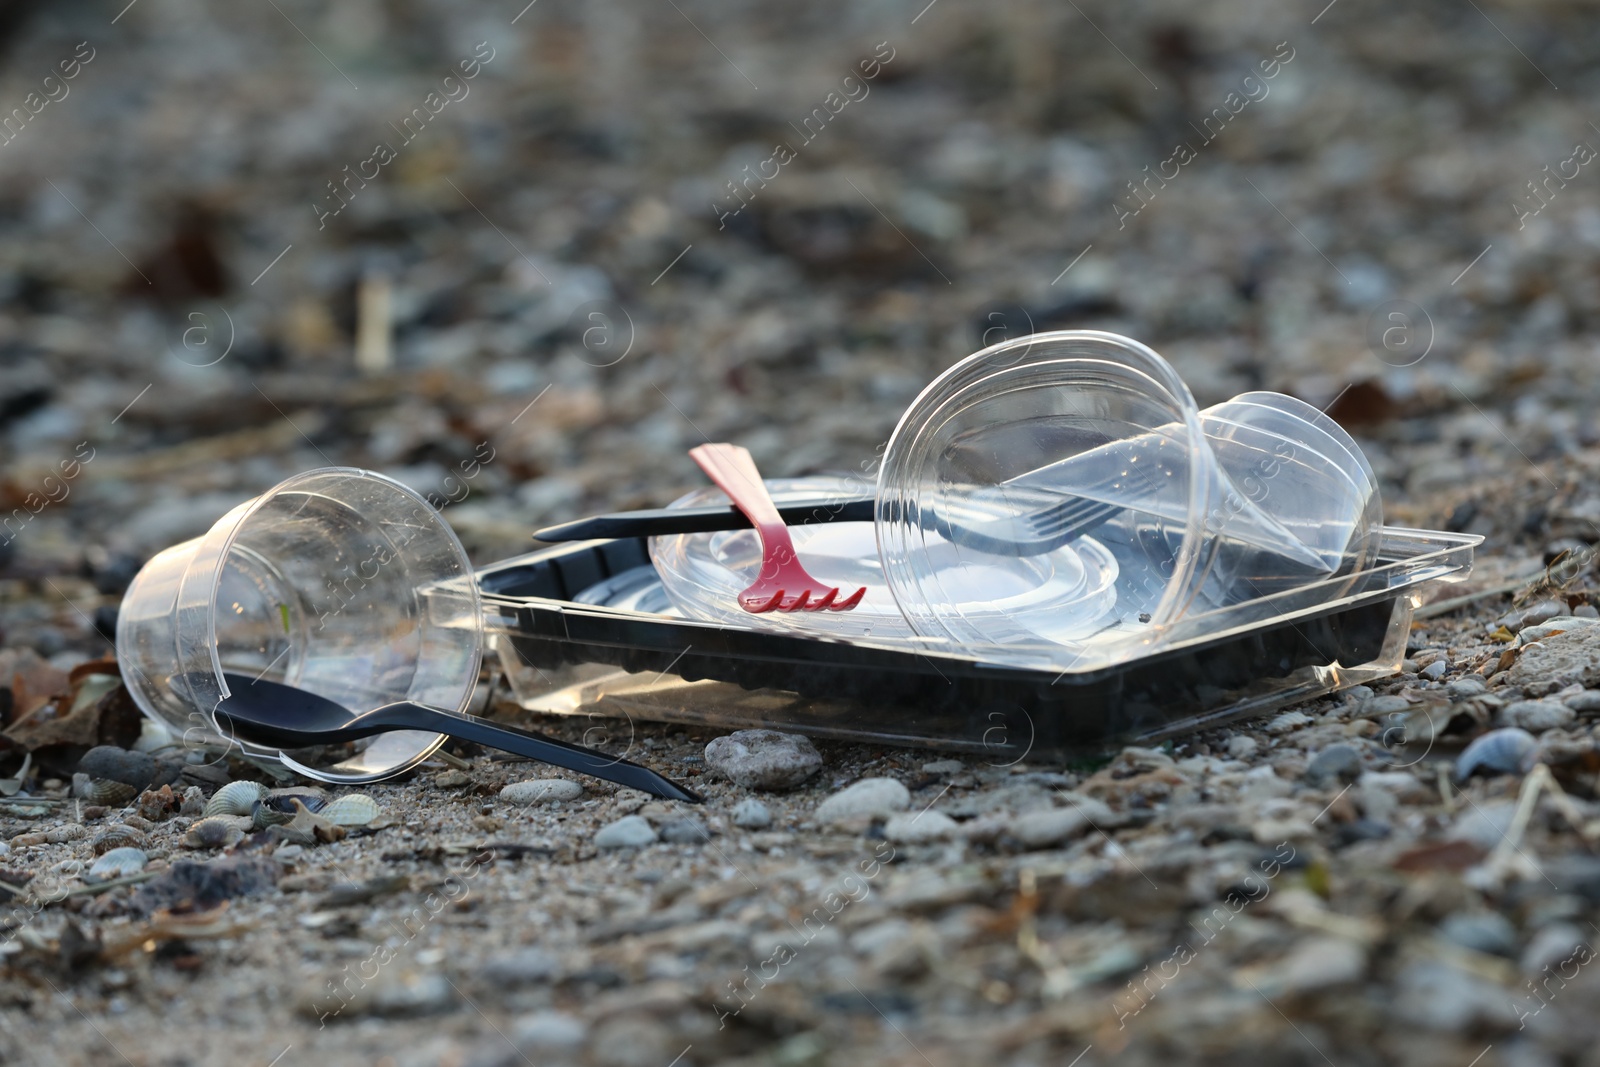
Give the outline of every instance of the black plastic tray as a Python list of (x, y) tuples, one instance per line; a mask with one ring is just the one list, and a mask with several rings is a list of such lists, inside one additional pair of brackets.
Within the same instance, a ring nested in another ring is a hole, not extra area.
[(1097, 671), (1063, 673), (997, 665), (958, 655), (883, 648), (836, 639), (806, 637), (575, 603), (574, 599), (603, 580), (650, 562), (645, 539), (633, 538), (560, 545), (480, 570), (478, 578), (494, 628), (525, 663), (546, 672), (578, 664), (607, 664), (628, 672), (707, 680), (799, 695), (778, 713), (753, 713), (743, 722), (725, 715), (663, 714), (663, 718), (789, 728), (818, 734), (1004, 753), (1098, 750), (1113, 742), (1150, 739), (1253, 712), (1397, 670), (1413, 605), (1407, 594), (1394, 590)]

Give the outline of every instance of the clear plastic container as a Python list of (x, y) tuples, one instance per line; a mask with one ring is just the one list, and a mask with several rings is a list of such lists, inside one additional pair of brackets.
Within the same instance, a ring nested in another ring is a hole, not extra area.
[[(1005, 342), (966, 358), (927, 387), (904, 413), (887, 447), (878, 481), (877, 544), (884, 580), (910, 627), (918, 635), (997, 662), (1075, 667), (1121, 660), (1174, 642), (1182, 621), (1313, 585), (1331, 599), (1343, 593), (1337, 578), (1358, 574), (1375, 560), (1383, 517), (1375, 480), (1359, 449), (1337, 424), (1309, 405), (1281, 394), (1252, 392), (1202, 411), (1176, 372), (1155, 351), (1126, 337), (1095, 331), (1060, 331)], [(1091, 527), (1063, 546), (1040, 537), (1097, 508)]]
[[(360, 712), (402, 699), (464, 712), (477, 682), (483, 643), (481, 606), (470, 563), (459, 541), (434, 507), (415, 492), (388, 477), (355, 468), (325, 468), (298, 475), (228, 512), (203, 536), (167, 549), (150, 560), (131, 583), (119, 612), (116, 647), (125, 683), (141, 710), (190, 742), (227, 743), (212, 713), (229, 692), (223, 672), (242, 673), (304, 688)], [(327, 782), (358, 783), (389, 777), (419, 763), (442, 743), (442, 735), (403, 730), (352, 744), (286, 754), (237, 740), (249, 754), (278, 757), (299, 772)]]

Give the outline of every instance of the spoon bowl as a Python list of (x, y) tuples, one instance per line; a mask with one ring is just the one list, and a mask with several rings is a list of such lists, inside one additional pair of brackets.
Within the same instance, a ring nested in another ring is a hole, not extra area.
[(218, 726), (238, 740), (257, 745), (287, 749), (342, 744), (389, 731), (414, 730), (437, 733), (499, 749), (634, 788), (662, 798), (699, 803), (703, 798), (641, 765), (553, 738), (408, 701), (389, 703), (360, 714), (335, 701), (295, 686), (229, 673), (224, 675), (229, 693), (214, 709)]

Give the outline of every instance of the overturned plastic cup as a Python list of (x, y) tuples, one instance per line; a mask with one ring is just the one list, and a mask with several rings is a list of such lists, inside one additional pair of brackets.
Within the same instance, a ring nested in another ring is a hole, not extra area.
[(418, 731), (394, 731), (353, 743), (286, 753), (219, 729), (213, 711), (229, 694), (226, 673), (292, 685), (338, 702), (358, 714), (401, 699), (459, 712), (465, 711), (478, 680), (483, 644), (482, 611), (472, 569), (462, 545), (437, 510), (413, 490), (381, 474), (354, 468), (323, 468), (297, 475), (226, 513), (205, 535), (167, 549), (148, 561), (131, 584), (119, 610), (116, 647), (124, 681), (141, 710), (192, 746), (201, 743), (235, 745), (249, 755), (273, 758), (312, 778), (333, 783), (368, 783), (398, 774), (420, 763), (443, 743), (443, 735)]
[(1007, 341), (969, 356), (932, 382), (905, 411), (886, 449), (878, 480), (876, 534), (885, 581), (911, 628), (923, 638), (965, 649), (996, 649), (1004, 661), (1044, 660), (1070, 666), (1103, 661), (1109, 649), (1158, 648), (1184, 620), (1360, 573), (1376, 559), (1382, 516), (1375, 478), (1355, 441), (1316, 408), (1283, 394), (1252, 392), (1201, 411), (1176, 371), (1151, 348), (1125, 337), (1098, 331), (1058, 331)]

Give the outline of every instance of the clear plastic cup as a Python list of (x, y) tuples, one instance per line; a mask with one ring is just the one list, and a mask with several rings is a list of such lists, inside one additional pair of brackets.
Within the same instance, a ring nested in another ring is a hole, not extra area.
[[(1061, 331), (1018, 338), (975, 353), (930, 384), (904, 413), (887, 447), (879, 476), (876, 532), (885, 581), (915, 633), (968, 650), (995, 648), (1005, 660), (1070, 664), (1086, 649), (1133, 644), (1154, 648), (1180, 619), (1360, 571), (1376, 558), (1382, 509), (1372, 471), (1349, 435), (1315, 408), (1281, 394), (1249, 393), (1202, 411), (1176, 372), (1154, 351), (1132, 339), (1097, 331)], [(1045, 535), (1091, 513), (1080, 536), (1058, 544)]]
[(229, 693), (225, 672), (302, 687), (360, 712), (403, 699), (464, 712), (476, 685), (482, 654), (482, 611), (471, 565), (458, 539), (434, 507), (408, 487), (379, 474), (354, 468), (324, 468), (300, 474), (227, 512), (205, 535), (162, 551), (144, 566), (130, 586), (119, 611), (116, 647), (124, 681), (141, 710), (189, 742), (233, 742), (252, 755), (275, 757), (312, 778), (337, 783), (371, 782), (402, 772), (428, 757), (443, 741), (442, 735), (416, 731), (392, 732), (352, 744), (286, 753), (230, 738), (217, 727), (213, 710)]

